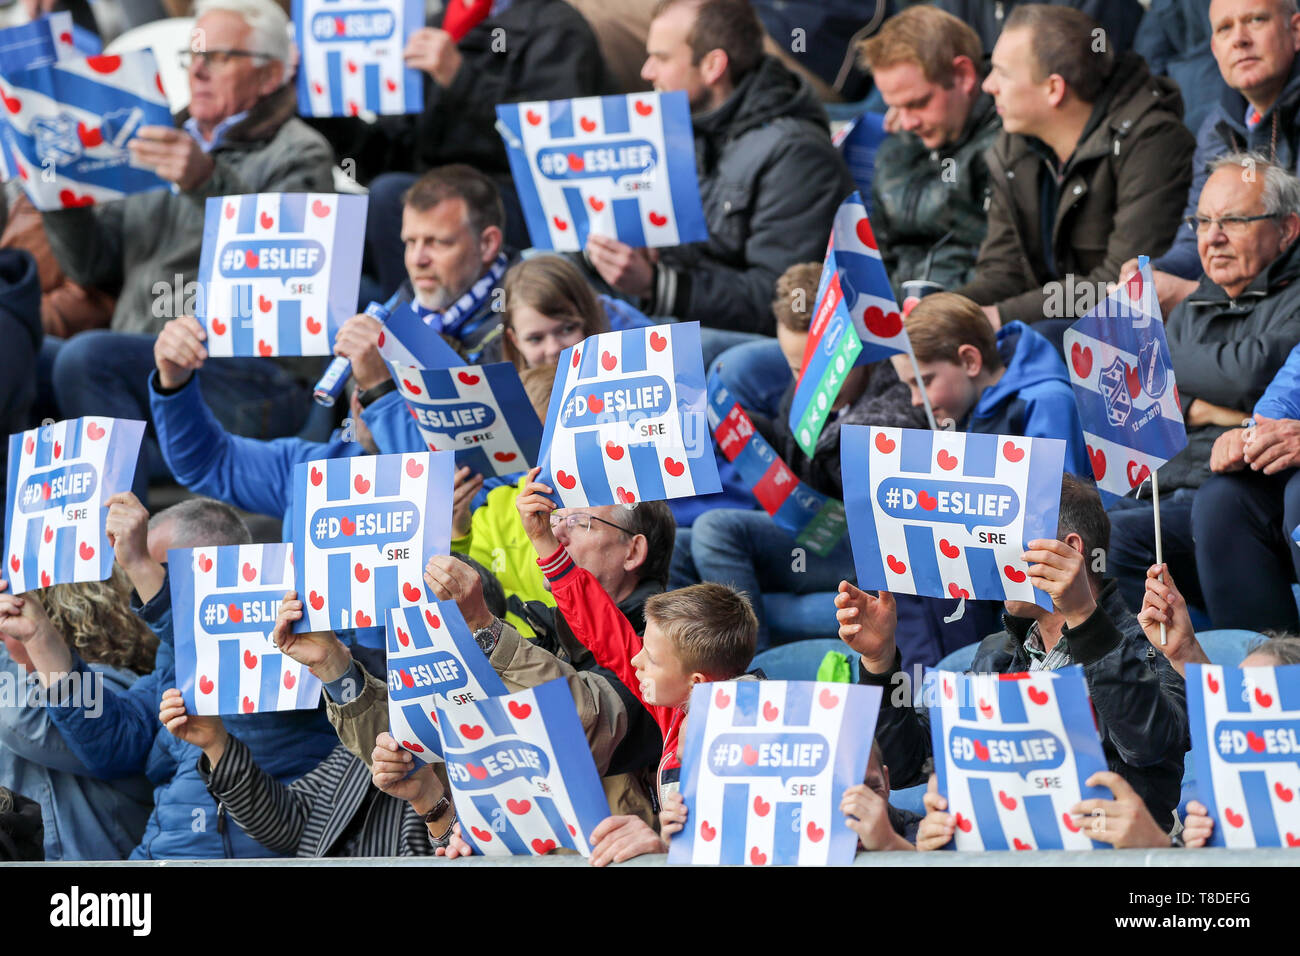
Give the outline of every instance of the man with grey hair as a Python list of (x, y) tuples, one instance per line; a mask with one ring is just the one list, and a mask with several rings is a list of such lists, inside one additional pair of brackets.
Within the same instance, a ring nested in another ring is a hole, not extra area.
[[(66, 418), (95, 414), (128, 419), (148, 419), (148, 378), (154, 367), (153, 341), (179, 301), (188, 301), (197, 282), (206, 198), (235, 194), (332, 191), (332, 152), (325, 139), (296, 117), (296, 92), (289, 80), (290, 47), (287, 16), (274, 0), (201, 0), (190, 48), (176, 54), (187, 67), (191, 100), (177, 127), (143, 126), (128, 144), (135, 164), (154, 170), (174, 188), (135, 194), (115, 203), (43, 213), (46, 234), (61, 265), (72, 281), (91, 287), (121, 290), (109, 330), (83, 332), (66, 341), (47, 336), (41, 352), (40, 378), (51, 387), (56, 408), (40, 412)], [(238, 358), (211, 364), (203, 376), (204, 397), (220, 421), (233, 433), (266, 439), (298, 431), (308, 411), (311, 383), (321, 364), (317, 360)], [(152, 434), (146, 442), (150, 466), (137, 469), (134, 492), (143, 499), (151, 473), (166, 475)]]
[[(1167, 317), (1167, 340), (1176, 375), (1178, 396), (1187, 428), (1188, 446), (1158, 471), (1164, 559), (1192, 605), (1205, 606), (1197, 583), (1192, 527), (1193, 502), (1224, 450), (1216, 444), (1227, 430), (1241, 427), (1300, 338), (1300, 182), (1289, 171), (1258, 154), (1230, 153), (1215, 161), (1187, 226), (1195, 235), (1203, 275), (1194, 290)], [(1112, 534), (1107, 571), (1119, 579), (1121, 591), (1134, 613), (1142, 606), (1146, 575), (1155, 558), (1151, 487), (1131, 465), (1129, 478), (1138, 488), (1137, 497), (1126, 497), (1111, 507)], [(1229, 541), (1202, 542), (1215, 555)], [(1240, 457), (1243, 436), (1238, 435), (1232, 457)]]
[[(1211, 50), (1227, 88), (1200, 127), (1193, 162), (1193, 177), (1184, 215), (1195, 215), (1212, 159), (1239, 150), (1257, 151), (1284, 168), (1300, 172), (1300, 63), (1295, 53), (1300, 49), (1300, 20), (1296, 0), (1211, 0), (1208, 10)], [(1196, 239), (1182, 230), (1170, 248), (1152, 262), (1161, 306), (1167, 316), (1176, 304), (1195, 291), (1202, 272)], [(1136, 258), (1121, 266), (1121, 282), (1137, 268)]]

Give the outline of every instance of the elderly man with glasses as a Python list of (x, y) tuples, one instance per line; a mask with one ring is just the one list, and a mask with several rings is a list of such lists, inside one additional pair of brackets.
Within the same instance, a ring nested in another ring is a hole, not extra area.
[[(1223, 495), (1203, 486), (1214, 472), (1240, 468), (1251, 458), (1242, 428), (1300, 338), (1300, 179), (1258, 154), (1230, 153), (1215, 161), (1188, 226), (1194, 233), (1204, 274), (1195, 290), (1167, 316), (1167, 338), (1189, 445), (1158, 471), (1164, 559), (1190, 604), (1204, 607), (1211, 595), (1196, 588), (1198, 564), (1201, 578), (1233, 566), (1239, 575), (1256, 574), (1257, 568), (1232, 556), (1247, 519), (1223, 520), (1231, 511)], [(1142, 605), (1147, 570), (1155, 561), (1151, 484), (1131, 468), (1130, 478), (1138, 487), (1136, 496), (1123, 498), (1111, 508), (1112, 533), (1107, 572), (1119, 579), (1122, 594), (1135, 614)], [(1208, 607), (1217, 627), (1245, 625), (1227, 623), (1225, 607), (1242, 601), (1238, 594)], [(1212, 501), (1218, 519), (1212, 529), (1192, 520)], [(1292, 602), (1290, 624), (1295, 625), (1295, 608)], [(1289, 587), (1277, 600), (1289, 599)], [(1121, 459), (1108, 467), (1125, 467)]]
[[(148, 419), (148, 379), (154, 365), (153, 340), (179, 304), (193, 311), (207, 197), (252, 193), (332, 191), (332, 152), (324, 138), (297, 119), (287, 16), (273, 0), (201, 0), (190, 49), (179, 53), (188, 70), (191, 102), (175, 127), (143, 126), (128, 144), (134, 164), (153, 169), (174, 188), (132, 195), (115, 203), (43, 213), (46, 235), (66, 274), (82, 285), (120, 292), (109, 330), (87, 331), (67, 340), (47, 338), (42, 351), (41, 378), (52, 390), (46, 412), (69, 418), (91, 414)], [(310, 408), (310, 387), (320, 364), (317, 360), (243, 358), (210, 363), (203, 376), (204, 397), (220, 421), (235, 434), (266, 438), (297, 432)], [(153, 466), (137, 469), (135, 492), (143, 499), (151, 471), (166, 474), (152, 436), (147, 443)]]

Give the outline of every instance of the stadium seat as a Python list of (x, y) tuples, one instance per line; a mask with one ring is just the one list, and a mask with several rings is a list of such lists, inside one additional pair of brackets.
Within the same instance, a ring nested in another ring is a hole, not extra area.
[(849, 659), (853, 678), (856, 682), (858, 655), (848, 650), (840, 639), (807, 639), (769, 649), (757, 654), (750, 665), (750, 669), (761, 668), (768, 680), (814, 680), (821, 662), (827, 653), (832, 651), (846, 654)]
[(975, 653), (979, 646), (978, 642), (961, 648), (951, 653), (938, 662), (937, 669), (958, 672), (963, 672), (969, 669)]

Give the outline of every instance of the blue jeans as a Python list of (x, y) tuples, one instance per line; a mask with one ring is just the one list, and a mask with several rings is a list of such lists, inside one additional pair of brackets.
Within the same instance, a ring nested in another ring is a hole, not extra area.
[[(155, 367), (153, 351), (155, 336), (98, 330), (83, 332), (68, 340), (47, 337), (42, 347), (41, 366), (47, 372), (60, 416), (69, 419), (92, 414), (150, 422), (149, 379)], [(311, 408), (311, 386), (299, 380), (274, 361), (258, 358), (209, 359), (198, 374), (204, 398), (220, 423), (232, 434), (264, 439), (296, 434)], [(151, 477), (170, 478), (151, 426), (147, 432), (132, 490), (144, 503)]]
[[(1110, 544), (1106, 554), (1105, 574), (1117, 579), (1120, 593), (1134, 615), (1140, 611), (1144, 594), (1147, 571), (1155, 562), (1154, 509), (1151, 501), (1124, 497), (1110, 505), (1108, 510), (1111, 526)], [(1177, 586), (1189, 605), (1199, 608), (1205, 607), (1198, 579), (1192, 529), (1192, 508), (1196, 490), (1179, 489), (1161, 496), (1161, 521), (1163, 557)]]
[(804, 594), (836, 590), (841, 580), (856, 580), (848, 535), (825, 557), (820, 557), (809, 550), (800, 548), (791, 534), (778, 526), (765, 512), (724, 509), (710, 510), (697, 517), (688, 538), (690, 565), (680, 558), (673, 568), (673, 578), (681, 583), (694, 572), (697, 580), (728, 584), (749, 596), (759, 623), (757, 651), (769, 646), (770, 636), (763, 612), (762, 597), (765, 592)]
[(731, 346), (721, 353), (708, 367), (710, 376), (716, 372), (720, 379), (743, 408), (773, 420), (776, 418), (780, 403), (792, 380), (789, 364), (778, 342), (768, 337), (760, 337)]
[[(719, 357), (733, 348), (748, 345), (767, 345), (779, 348), (772, 336), (730, 330), (718, 329), (701, 326), (700, 334), (703, 363), (706, 373), (710, 371)], [(782, 364), (785, 368), (788, 377), (788, 366), (782, 359)]]

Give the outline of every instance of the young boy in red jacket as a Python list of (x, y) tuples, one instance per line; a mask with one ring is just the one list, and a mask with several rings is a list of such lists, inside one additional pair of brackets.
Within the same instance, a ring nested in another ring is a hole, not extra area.
[[(574, 634), (594, 655), (598, 664), (612, 671), (644, 704), (664, 733), (664, 747), (656, 778), (659, 802), (678, 787), (680, 772), (680, 733), (692, 687), (697, 683), (730, 680), (742, 674), (753, 658), (758, 622), (746, 597), (723, 584), (700, 584), (651, 597), (645, 602), (645, 639), (640, 638), (592, 574), (577, 566), (551, 530), (565, 510), (557, 511), (548, 497), (554, 489), (535, 480), (541, 468), (534, 468), (516, 504), (524, 526), (557, 605)], [(644, 853), (667, 852), (658, 835), (637, 817), (607, 817), (593, 832), (592, 865), (619, 862)]]

